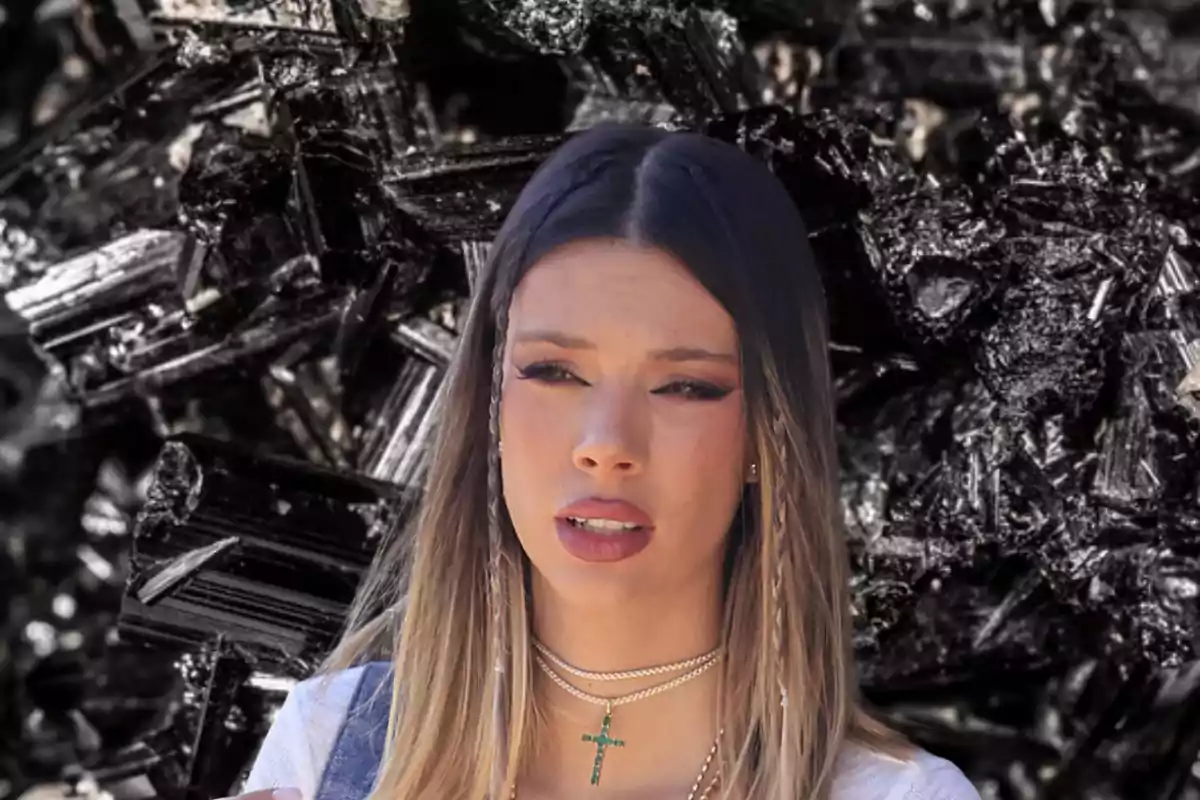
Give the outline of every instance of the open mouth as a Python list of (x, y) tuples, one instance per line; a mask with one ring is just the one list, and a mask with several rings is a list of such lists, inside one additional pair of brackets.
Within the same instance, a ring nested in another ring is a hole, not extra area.
[(618, 534), (641, 530), (644, 526), (632, 523), (600, 518), (587, 518), (567, 516), (566, 521), (575, 528), (593, 533), (606, 534)]

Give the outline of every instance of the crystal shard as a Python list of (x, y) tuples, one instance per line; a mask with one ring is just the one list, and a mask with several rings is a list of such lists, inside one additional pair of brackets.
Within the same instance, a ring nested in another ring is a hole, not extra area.
[(359, 578), (373, 555), (382, 508), (393, 495), (387, 485), (321, 471), (299, 464), (262, 459), (216, 442), (186, 436), (169, 441), (158, 458), (146, 503), (135, 529), (131, 579), (122, 614), (122, 637), (128, 641), (156, 642), (177, 647), (202, 644), (215, 636), (261, 663), (285, 664), (318, 660), (339, 631)]
[(332, 33), (335, 29), (330, 0), (285, 0), (269, 3), (247, 3), (234, 0), (157, 0), (157, 19), (175, 22), (203, 22), (236, 25), (291, 28)]

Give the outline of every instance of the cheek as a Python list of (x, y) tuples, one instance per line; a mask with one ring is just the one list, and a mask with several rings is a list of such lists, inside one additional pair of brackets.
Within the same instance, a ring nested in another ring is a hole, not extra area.
[(743, 415), (735, 403), (708, 409), (674, 425), (661, 425), (652, 469), (656, 474), (656, 482), (676, 512), (689, 517), (731, 513), (740, 497), (745, 440)]
[(564, 438), (568, 420), (564, 418), (564, 410), (547, 402), (547, 393), (538, 391), (518, 381), (512, 381), (505, 388), (500, 407), (500, 437), (504, 444), (501, 462), (505, 499), (515, 523), (525, 510), (537, 502), (536, 493), (540, 490), (548, 493), (553, 487), (546, 477), (549, 472), (562, 468), (563, 454), (571, 452)]
[(743, 491), (744, 429), (741, 412), (735, 401), (728, 408), (716, 407), (696, 414), (687, 424), (661, 430), (653, 473), (658, 492), (658, 512), (663, 523), (658, 537), (665, 567), (677, 575), (691, 575), (697, 569), (706, 569), (720, 560)]
[(562, 433), (567, 426), (566, 409), (562, 402), (554, 403), (553, 392), (539, 391), (535, 386), (513, 379), (506, 384), (500, 404), (500, 435), (505, 444), (505, 456), (511, 452), (518, 460), (527, 458), (532, 451), (545, 450), (555, 445), (555, 440), (562, 437)]
[[(742, 494), (742, 467), (744, 444), (742, 412), (732, 397), (729, 402), (705, 408), (689, 409), (687, 414), (674, 414), (671, 424), (661, 420), (655, 440), (652, 470), (661, 515), (672, 522), (664, 526), (664, 545), (671, 548), (684, 548), (677, 558), (690, 564), (696, 558), (707, 559), (711, 548), (724, 540)], [(708, 544), (697, 549), (696, 544), (702, 541)]]

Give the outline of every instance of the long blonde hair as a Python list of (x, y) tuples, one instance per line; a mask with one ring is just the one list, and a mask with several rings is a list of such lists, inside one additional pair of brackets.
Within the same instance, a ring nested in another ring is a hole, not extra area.
[(423, 501), (409, 530), (391, 534), (362, 583), (343, 638), (321, 669), (333, 672), (373, 658), (390, 659), (395, 667), (387, 745), (372, 800), (500, 800), (528, 757), (537, 725), (533, 696), (528, 563), (505, 510), (499, 479), (497, 412), (508, 304), (513, 290), (529, 267), (553, 248), (582, 237), (617, 236), (672, 251), (731, 313), (742, 341), (746, 412), (761, 480), (747, 488), (729, 534), (723, 631), (727, 652), (720, 678), (723, 741), (717, 758), (723, 796), (760, 800), (827, 799), (841, 750), (847, 741), (899, 758), (911, 751), (906, 741), (867, 713), (859, 696), (851, 639), (848, 561), (838, 494), (838, 468), (824, 292), (802, 222), (786, 191), (766, 167), (734, 146), (695, 134), (608, 123), (570, 138), (538, 169), (517, 200), (492, 245), (486, 267), (479, 278), (456, 358), (443, 384)]

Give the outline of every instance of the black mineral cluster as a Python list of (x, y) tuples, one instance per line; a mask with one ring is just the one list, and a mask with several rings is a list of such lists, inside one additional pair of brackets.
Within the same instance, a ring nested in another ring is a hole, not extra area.
[(771, 166), (805, 214), (830, 292), (846, 519), (852, 547), (857, 643), (865, 691), (888, 718), (928, 749), (957, 761), (989, 800), (1200, 800), (1200, 3), (1184, 0), (601, 0), (8, 0), (0, 5), (0, 693), (0, 798), (206, 799), (234, 793), (282, 696), (328, 652), (367, 564), (418, 501), (434, 404), (478, 270), (508, 205), (542, 159), (572, 133), (614, 118), (702, 132), (736, 144)]

